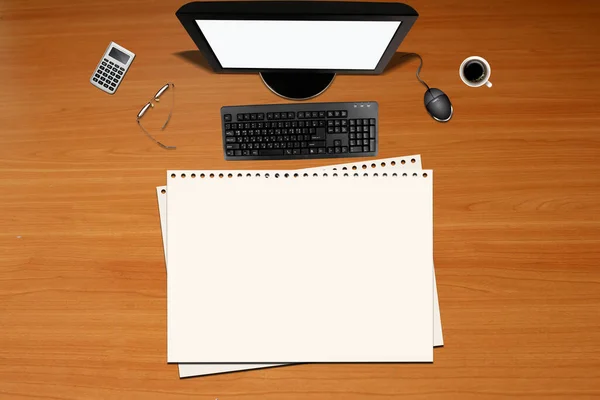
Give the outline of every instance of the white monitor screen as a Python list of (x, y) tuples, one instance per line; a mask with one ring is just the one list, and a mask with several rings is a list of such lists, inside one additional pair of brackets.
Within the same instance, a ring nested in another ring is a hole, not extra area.
[(400, 25), (400, 21), (272, 21), (250, 20), (195, 20), (223, 68), (254, 69), (374, 70)]

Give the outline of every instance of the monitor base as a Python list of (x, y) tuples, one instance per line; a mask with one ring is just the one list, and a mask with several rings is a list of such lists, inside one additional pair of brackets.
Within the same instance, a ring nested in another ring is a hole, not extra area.
[(321, 94), (330, 86), (334, 79), (336, 74), (332, 73), (292, 72), (287, 73), (273, 72), (261, 72), (259, 74), (264, 84), (274, 93), (281, 97), (291, 100), (307, 100), (315, 97)]

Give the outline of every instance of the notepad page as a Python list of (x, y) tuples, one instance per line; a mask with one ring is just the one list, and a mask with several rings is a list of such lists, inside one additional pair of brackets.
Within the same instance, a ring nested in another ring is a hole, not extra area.
[[(168, 232), (168, 324), (169, 362), (197, 362), (200, 358), (210, 363), (243, 362), (367, 362), (432, 361), (432, 333), (433, 329), (431, 171), (413, 178), (374, 178), (368, 173), (325, 178), (327, 173), (302, 174), (301, 179), (284, 178), (285, 171), (268, 176), (237, 177), (229, 171), (171, 171), (167, 186)], [(377, 199), (377, 206), (370, 210), (371, 218), (351, 219), (355, 206), (347, 199), (355, 199), (361, 206)], [(297, 251), (297, 245), (310, 242), (310, 251)], [(390, 227), (411, 226), (389, 234)], [(327, 221), (316, 229), (313, 221)]]
[[(353, 162), (322, 167), (312, 168), (306, 170), (335, 170), (340, 169), (350, 170), (377, 169), (378, 171), (403, 170), (419, 170), (422, 168), (420, 155), (410, 155), (404, 156), (373, 160), (366, 162)], [(254, 369), (265, 368), (291, 364), (180, 364), (178, 369), (180, 378), (192, 377)], [(156, 188), (163, 245), (166, 261), (166, 186), (161, 186)], [(443, 337), (441, 319), (437, 294), (437, 289), (434, 272), (434, 320), (433, 343), (434, 347), (443, 345)]]

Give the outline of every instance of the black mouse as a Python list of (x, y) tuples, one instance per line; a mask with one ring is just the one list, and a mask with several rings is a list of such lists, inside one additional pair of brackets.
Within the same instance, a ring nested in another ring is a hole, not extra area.
[(453, 108), (449, 98), (444, 92), (436, 88), (430, 88), (425, 92), (424, 99), (425, 107), (430, 116), (438, 122), (447, 122), (452, 118), (453, 112)]

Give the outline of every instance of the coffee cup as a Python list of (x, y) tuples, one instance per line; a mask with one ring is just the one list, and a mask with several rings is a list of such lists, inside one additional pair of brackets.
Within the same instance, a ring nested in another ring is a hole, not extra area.
[(476, 56), (472, 56), (465, 59), (461, 64), (459, 70), (459, 74), (463, 82), (470, 87), (479, 87), (485, 85), (489, 88), (491, 88), (492, 84), (489, 80), (491, 73), (491, 68), (488, 62), (484, 58)]

